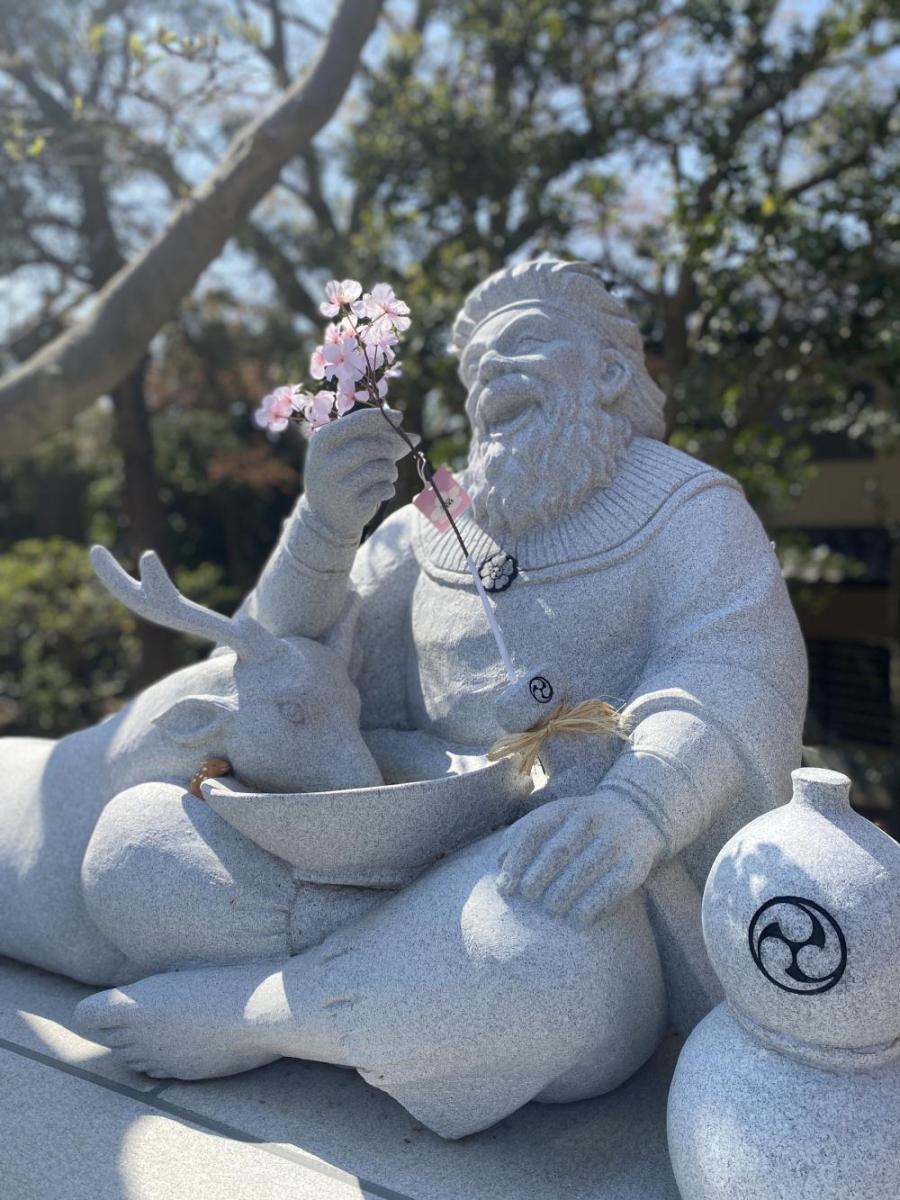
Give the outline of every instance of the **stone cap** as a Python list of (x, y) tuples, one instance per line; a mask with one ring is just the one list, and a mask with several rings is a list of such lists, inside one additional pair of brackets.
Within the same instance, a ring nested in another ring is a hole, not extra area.
[(804, 767), (792, 771), (793, 786), (793, 803), (807, 806), (824, 815), (848, 813), (851, 809), (849, 797), (851, 782), (847, 776), (834, 770), (811, 767)]

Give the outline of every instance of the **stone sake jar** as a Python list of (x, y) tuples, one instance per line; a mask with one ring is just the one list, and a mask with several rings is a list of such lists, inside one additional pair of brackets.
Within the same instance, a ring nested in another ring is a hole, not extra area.
[(679, 1060), (669, 1097), (668, 1128), (671, 1160), (683, 1200), (898, 1200), (900, 1185), (900, 846), (851, 809), (847, 777), (827, 770), (803, 769), (795, 771), (793, 801), (752, 821), (725, 845), (712, 866), (703, 901), (703, 937), (727, 998), (692, 1033)]

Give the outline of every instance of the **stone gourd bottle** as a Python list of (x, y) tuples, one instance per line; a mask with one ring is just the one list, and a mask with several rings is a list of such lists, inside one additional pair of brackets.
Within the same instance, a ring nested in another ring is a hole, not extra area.
[(727, 996), (692, 1032), (679, 1059), (669, 1096), (668, 1127), (670, 1155), (682, 1200), (900, 1200), (900, 846), (849, 807), (849, 779), (830, 770), (795, 770), (793, 801), (750, 822), (724, 846), (712, 867), (703, 899), (703, 934), (712, 963)]

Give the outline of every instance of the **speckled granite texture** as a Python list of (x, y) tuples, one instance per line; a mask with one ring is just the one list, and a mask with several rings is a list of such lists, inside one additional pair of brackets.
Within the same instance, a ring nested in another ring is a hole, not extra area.
[(669, 1103), (669, 1145), (682, 1200), (896, 1200), (900, 1195), (900, 1162), (897, 1155), (900, 1107), (900, 846), (849, 808), (847, 777), (826, 770), (806, 769), (796, 771), (793, 802), (752, 822), (724, 847), (713, 868), (703, 902), (704, 935), (727, 999), (694, 1030), (679, 1061)]
[[(400, 443), (378, 411), (355, 412), (313, 435), (302, 498), (255, 590), (232, 622), (179, 599), (152, 558), (144, 564), (146, 595), (97, 556), (106, 583), (161, 622), (219, 639), (227, 649), (139, 697), (124, 715), (59, 744), (0, 745), (0, 763), (16, 778), (0, 813), (0, 912), (0, 950), (91, 982), (122, 985), (81, 1005), (81, 1029), (131, 1067), (160, 1078), (200, 1079), (240, 1072), (285, 1056), (351, 1066), (442, 1136), (458, 1139), (496, 1123), (534, 1099), (553, 1105), (609, 1093), (642, 1067), (673, 1023), (686, 1032), (720, 997), (699, 937), (699, 890), (718, 847), (746, 821), (788, 798), (790, 770), (797, 765), (806, 681), (803, 645), (771, 545), (734, 480), (663, 444), (662, 396), (648, 375), (636, 324), (586, 263), (521, 263), (489, 279), (469, 296), (453, 334), (473, 437), (464, 481), (473, 499), (459, 526), (484, 576), (516, 670), (549, 700), (600, 699), (622, 710), (632, 729), (628, 741), (548, 746), (549, 791), (522, 798), (507, 769), (478, 772), (478, 759), (508, 724), (507, 679), (460, 549), (408, 505), (359, 547), (363, 526), (394, 482)], [(207, 754), (231, 759), (239, 783), (207, 785), (205, 801), (185, 793), (186, 778)], [(407, 803), (411, 780), (467, 792), (456, 810)], [(454, 767), (476, 767), (464, 788), (443, 778)], [(98, 779), (97, 762), (132, 772)]]

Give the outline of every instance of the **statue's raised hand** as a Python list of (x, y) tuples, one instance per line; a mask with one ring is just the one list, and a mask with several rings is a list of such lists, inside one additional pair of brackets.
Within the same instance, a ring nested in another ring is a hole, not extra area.
[(589, 926), (642, 884), (665, 851), (664, 840), (652, 821), (628, 800), (612, 790), (605, 793), (602, 789), (595, 795), (554, 800), (524, 816), (508, 830), (496, 886), (503, 896), (520, 895), (539, 904), (554, 915), (565, 916), (581, 926)]
[[(317, 430), (310, 440), (304, 474), (304, 488), (306, 503), (311, 513), (333, 537), (344, 540), (358, 539), (382, 502), (393, 496), (398, 473), (396, 464), (410, 449), (390, 427), (383, 413), (376, 409), (363, 409), (349, 414)], [(392, 421), (399, 426), (401, 414), (393, 410), (386, 410)], [(417, 435), (410, 435), (412, 441), (418, 441)]]

